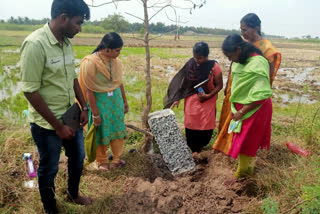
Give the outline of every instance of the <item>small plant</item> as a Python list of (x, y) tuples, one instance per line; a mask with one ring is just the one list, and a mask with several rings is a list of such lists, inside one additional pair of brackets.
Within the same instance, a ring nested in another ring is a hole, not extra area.
[(301, 204), (302, 212), (304, 214), (316, 214), (320, 213), (320, 185), (313, 185), (311, 186), (304, 186), (303, 189), (303, 193), (302, 198), (304, 199), (304, 203)]
[(264, 214), (277, 214), (279, 212), (278, 203), (269, 196), (268, 197), (264, 199), (262, 204), (261, 206), (261, 210), (262, 210)]
[(137, 142), (141, 142), (143, 139), (143, 134), (141, 132), (135, 131), (137, 132), (132, 132), (134, 133), (130, 134), (126, 143), (127, 144), (131, 144), (129, 145), (134, 144)]

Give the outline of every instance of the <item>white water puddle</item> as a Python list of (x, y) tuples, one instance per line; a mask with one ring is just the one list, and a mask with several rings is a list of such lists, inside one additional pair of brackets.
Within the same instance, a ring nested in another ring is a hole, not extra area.
[(126, 91), (126, 95), (129, 97), (132, 97), (136, 99), (140, 99), (144, 96), (145, 92), (133, 93), (135, 92)]
[(19, 48), (15, 50), (4, 50), (1, 52), (8, 53), (20, 53), (20, 49)]
[(0, 101), (1, 101), (10, 97), (13, 97), (21, 92), (21, 83), (19, 82), (16, 84), (11, 83), (13, 82), (8, 82), (6, 87), (5, 85), (5, 87), (0, 89)]
[(313, 104), (318, 102), (318, 101), (314, 99), (311, 99), (309, 95), (296, 96), (291, 96), (287, 94), (274, 94), (274, 97), (280, 98), (282, 101), (282, 106), (284, 106), (288, 103), (296, 103)]
[[(306, 68), (280, 68), (278, 71), (279, 74), (285, 75), (284, 79), (285, 78), (288, 79), (292, 83), (301, 85), (305, 84), (314, 80), (314, 78), (312, 74), (312, 71), (315, 69), (319, 69), (320, 67), (310, 67)], [(320, 85), (319, 81), (317, 81), (313, 84)]]
[(79, 66), (82, 60), (83, 59), (79, 59), (77, 57), (74, 61), (75, 66)]
[(169, 83), (170, 82), (171, 82), (172, 79), (176, 73), (176, 69), (172, 66), (169, 65), (164, 67), (158, 65), (154, 65), (153, 64), (152, 69), (156, 69), (160, 70), (165, 71), (165, 77), (167, 77)]
[(227, 82), (228, 78), (228, 76), (223, 76), (223, 89), (222, 89), (223, 91), (226, 87)]
[(80, 63), (82, 59), (77, 59), (77, 57), (74, 61), (75, 67), (75, 71), (78, 76), (80, 69)]
[(171, 82), (171, 81), (174, 76), (174, 75), (176, 72), (175, 68), (171, 66), (167, 66), (166, 71), (167, 71), (166, 76), (168, 77), (168, 81)]
[[(15, 83), (11, 80), (12, 76), (12, 71), (13, 69), (17, 69), (21, 66), (20, 65), (18, 62), (17, 65), (13, 66), (14, 65), (7, 66), (3, 66), (3, 68), (4, 74), (0, 76), (0, 81), (1, 85), (0, 90), (0, 101), (1, 101), (10, 97), (14, 97), (16, 95), (21, 92), (21, 83), (17, 82)], [(18, 72), (13, 76), (15, 77), (19, 77), (19, 72)]]
[(127, 85), (132, 84), (133, 84), (137, 81), (137, 77), (135, 76), (131, 77), (133, 78), (126, 78), (126, 83), (124, 84), (129, 84)]

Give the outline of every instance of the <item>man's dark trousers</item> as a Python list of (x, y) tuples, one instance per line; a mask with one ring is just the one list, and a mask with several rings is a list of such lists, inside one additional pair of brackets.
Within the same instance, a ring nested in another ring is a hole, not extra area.
[(85, 155), (83, 139), (83, 130), (75, 131), (75, 137), (70, 140), (63, 140), (56, 134), (55, 130), (49, 130), (41, 127), (34, 123), (31, 123), (30, 125), (32, 136), (34, 140), (37, 147), (40, 158), (39, 159), (38, 177), (39, 185), (39, 189), (44, 208), (46, 212), (56, 211), (55, 189), (54, 184), (54, 180), (56, 175), (58, 171), (60, 154), (62, 146), (65, 148), (65, 153), (68, 158), (68, 191), (72, 198), (77, 198), (78, 196), (79, 185), (80, 179), (82, 172)]

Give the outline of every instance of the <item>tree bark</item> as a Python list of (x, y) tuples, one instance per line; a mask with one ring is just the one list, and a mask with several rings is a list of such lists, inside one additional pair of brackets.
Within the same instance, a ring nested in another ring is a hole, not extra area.
[[(146, 130), (150, 130), (148, 123), (148, 115), (150, 111), (152, 106), (151, 85), (150, 64), (150, 57), (149, 36), (149, 27), (148, 6), (148, 0), (142, 0), (143, 5), (144, 9), (144, 23), (145, 31), (144, 40), (146, 55), (145, 79), (146, 81), (146, 105), (142, 113), (142, 127)], [(153, 138), (148, 135), (144, 134), (144, 151), (149, 153), (151, 152), (152, 154), (153, 150)]]

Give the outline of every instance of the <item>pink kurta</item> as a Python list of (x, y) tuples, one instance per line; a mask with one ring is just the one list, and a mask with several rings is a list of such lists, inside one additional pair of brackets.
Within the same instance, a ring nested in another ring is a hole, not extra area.
[[(217, 95), (216, 95), (202, 103), (199, 100), (197, 94), (193, 94), (185, 99), (184, 108), (185, 117), (184, 124), (185, 128), (191, 129), (194, 130), (211, 130), (215, 128), (216, 124), (215, 113), (216, 115), (216, 105)], [(213, 71), (209, 78), (209, 82), (208, 83), (211, 90), (214, 88), (214, 77), (220, 73), (222, 72), (218, 63), (215, 63), (215, 65), (212, 70)]]
[[(231, 147), (229, 151), (229, 155), (234, 158), (237, 158), (238, 154), (240, 153), (248, 156), (255, 157), (256, 153), (259, 148), (265, 149), (269, 149), (270, 145), (271, 133), (272, 106), (271, 97), (263, 101), (255, 102), (263, 105), (251, 116), (247, 119), (243, 120), (241, 131), (240, 133), (234, 133)], [(241, 109), (243, 105), (236, 103), (235, 106), (237, 110)]]

